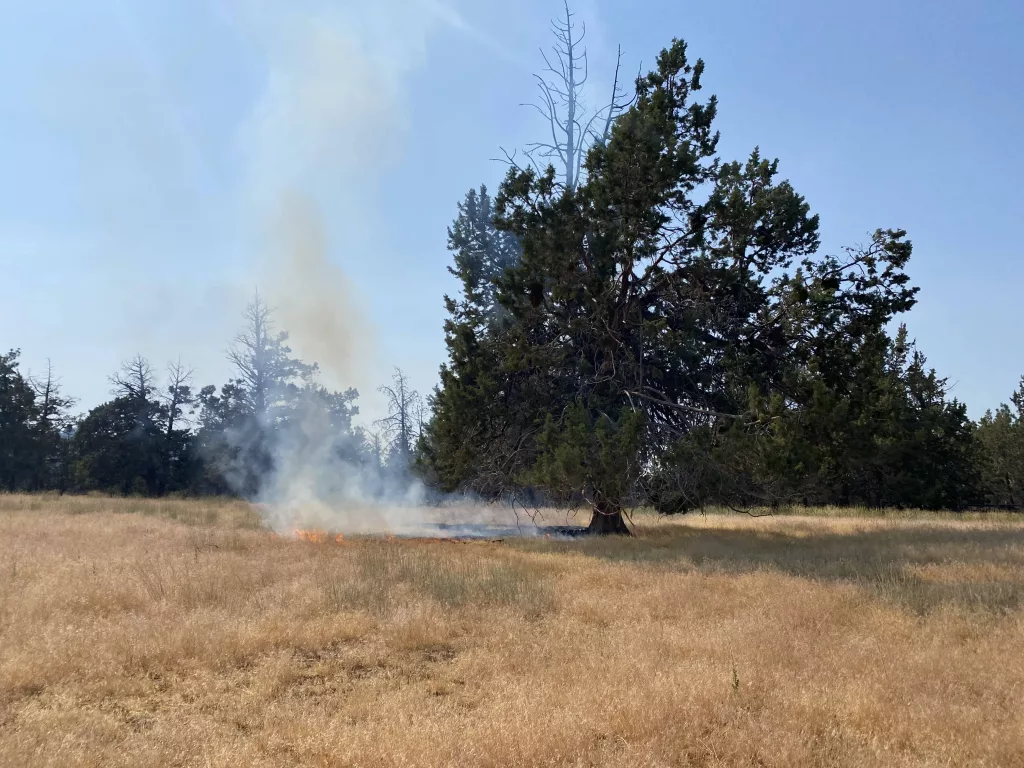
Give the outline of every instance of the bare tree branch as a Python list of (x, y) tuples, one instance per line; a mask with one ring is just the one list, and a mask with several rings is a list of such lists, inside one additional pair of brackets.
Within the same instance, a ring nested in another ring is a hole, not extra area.
[(234, 343), (228, 351), (227, 358), (235, 367), (240, 381), (244, 384), (252, 399), (255, 412), (261, 414), (267, 411), (270, 379), (271, 340), (274, 329), (271, 309), (260, 297), (257, 291), (252, 302), (244, 310), (245, 328), (236, 338)]
[[(615, 119), (632, 103), (624, 101), (620, 86), (622, 52), (619, 46), (611, 100), (606, 106), (588, 115), (583, 95), (590, 77), (588, 52), (583, 44), (586, 37), (586, 26), (582, 23), (578, 31), (574, 14), (564, 0), (564, 17), (552, 21), (551, 28), (555, 41), (550, 53), (540, 50), (544, 66), (535, 76), (540, 97), (539, 102), (524, 104), (534, 109), (548, 122), (551, 132), (551, 140), (527, 145), (525, 152), (534, 166), (539, 165), (538, 158), (557, 163), (560, 177), (566, 190), (573, 190), (579, 185), (587, 152), (592, 144), (606, 142)], [(600, 135), (594, 128), (595, 123), (604, 118), (604, 127)]]
[(421, 427), (422, 411), (422, 401), (418, 392), (412, 389), (407, 376), (400, 368), (396, 368), (393, 376), (392, 385), (381, 386), (378, 390), (388, 398), (388, 415), (376, 421), (374, 425), (379, 427), (386, 441), (385, 447), (388, 452), (399, 456), (403, 467), (408, 467), (411, 459), (414, 441)]
[(155, 390), (153, 369), (147, 359), (140, 354), (123, 363), (120, 371), (112, 376), (110, 380), (114, 387), (113, 393), (117, 396), (140, 400), (149, 398)]
[(76, 399), (62, 395), (62, 386), (60, 378), (54, 372), (51, 360), (47, 358), (46, 371), (43, 377), (28, 376), (28, 383), (35, 393), (39, 401), (40, 427), (47, 428), (53, 426), (62, 426), (58, 423), (63, 417), (63, 413), (75, 404)]
[(167, 419), (166, 436), (168, 440), (173, 434), (175, 425), (185, 420), (184, 407), (192, 401), (191, 385), (194, 369), (184, 367), (179, 358), (177, 362), (169, 364), (167, 370), (167, 380), (168, 384), (166, 392), (163, 396), (163, 402), (167, 409)]

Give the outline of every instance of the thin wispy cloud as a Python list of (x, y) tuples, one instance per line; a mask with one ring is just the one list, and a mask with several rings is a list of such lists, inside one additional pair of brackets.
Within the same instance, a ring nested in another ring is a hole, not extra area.
[(529, 69), (530, 65), (527, 59), (499, 42), (496, 38), (479, 27), (472, 24), (455, 8), (440, 0), (418, 0), (419, 4), (430, 14), (449, 28), (464, 35), (468, 38), (510, 63), (524, 69)]

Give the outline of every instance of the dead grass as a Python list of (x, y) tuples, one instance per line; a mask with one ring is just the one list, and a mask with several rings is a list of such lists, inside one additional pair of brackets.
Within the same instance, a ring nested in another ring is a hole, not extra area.
[(355, 541), (323, 544), (275, 539), (260, 528), (254, 511), (238, 503), (0, 496), (0, 765), (21, 766), (501, 766), (516, 765), (741, 766), (1024, 766), (1024, 521), (951, 519), (709, 516), (666, 521), (642, 516), (636, 541), (477, 543)]

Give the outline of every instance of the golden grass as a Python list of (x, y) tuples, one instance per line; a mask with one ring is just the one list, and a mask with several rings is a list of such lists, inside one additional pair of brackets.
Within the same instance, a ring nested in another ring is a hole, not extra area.
[(887, 518), (707, 516), (664, 521), (641, 515), (635, 541), (475, 543), (360, 540), (322, 544), (273, 538), (241, 503), (0, 496), (0, 766), (425, 766), (594, 765), (653, 766), (1024, 766), (1024, 522)]

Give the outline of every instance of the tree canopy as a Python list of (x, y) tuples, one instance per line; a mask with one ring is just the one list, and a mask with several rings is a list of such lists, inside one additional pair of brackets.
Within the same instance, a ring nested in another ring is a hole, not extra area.
[(779, 178), (779, 162), (763, 158), (756, 147), (744, 162), (726, 161), (717, 154), (716, 98), (699, 99), (704, 63), (689, 60), (686, 43), (677, 40), (659, 56), (655, 70), (638, 80), (635, 104), (615, 120), (609, 140), (589, 149), (584, 180), (573, 188), (560, 181), (556, 170), (510, 169), (497, 198), (494, 228), (515, 238), (523, 254), (492, 280), (494, 295), (508, 322), (484, 327), (473, 319), (484, 310), (481, 290), (465, 290), (461, 302), (450, 300), (446, 337), (450, 356), (433, 399), (434, 415), (422, 443), (424, 472), (446, 489), (470, 488), (489, 497), (535, 487), (554, 500), (583, 502), (593, 510), (593, 531), (626, 533), (621, 510), (633, 501), (649, 501), (665, 511), (681, 511), (706, 503), (776, 503), (802, 498), (939, 506), (960, 504), (971, 495), (971, 427), (961, 403), (946, 401), (945, 382), (929, 371), (902, 331), (895, 340), (886, 332), (892, 319), (913, 307), (917, 293), (905, 270), (913, 251), (904, 231), (879, 228), (867, 243), (834, 256), (819, 252), (818, 218), (789, 182)]

